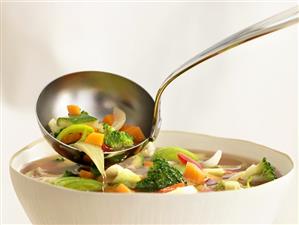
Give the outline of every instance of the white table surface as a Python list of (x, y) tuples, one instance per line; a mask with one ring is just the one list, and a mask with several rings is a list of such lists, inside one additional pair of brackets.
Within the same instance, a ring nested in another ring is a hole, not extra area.
[[(1, 180), (2, 224), (25, 224), (30, 223), (15, 195), (8, 173), (8, 160), (15, 151), (41, 136), (34, 113), (34, 105), (39, 92), (49, 82), (60, 75), (75, 71), (86, 70), (100, 70), (113, 72), (129, 77), (143, 86), (153, 95), (167, 74), (195, 54), (229, 34), (283, 9), (289, 8), (293, 3), (229, 3), (125, 3), (121, 4), (95, 3), (91, 4), (81, 3), (5, 3), (2, 23), (3, 33), (3, 53), (4, 59), (2, 73), (2, 104)], [(214, 135), (244, 139), (260, 143), (287, 153), (296, 161), (297, 155), (297, 29), (293, 27), (249, 43), (203, 64), (178, 80), (166, 91), (162, 107), (163, 129), (184, 130)], [(282, 209), (276, 216), (276, 223), (295, 223), (297, 210), (297, 183), (296, 181), (282, 204)]]

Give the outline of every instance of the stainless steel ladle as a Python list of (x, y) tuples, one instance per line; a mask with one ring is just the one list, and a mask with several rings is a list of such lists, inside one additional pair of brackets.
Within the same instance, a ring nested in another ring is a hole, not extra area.
[(63, 76), (53, 81), (43, 89), (37, 101), (36, 110), (39, 125), (44, 135), (47, 140), (59, 154), (77, 163), (86, 164), (83, 160), (83, 153), (71, 146), (65, 144), (53, 137), (50, 133), (48, 123), (51, 118), (56, 118), (65, 114), (65, 106), (68, 104), (76, 104), (80, 106), (91, 114), (100, 118), (111, 112), (113, 107), (117, 106), (126, 112), (128, 118), (127, 122), (141, 127), (147, 139), (138, 145), (125, 150), (110, 152), (105, 152), (105, 164), (110, 165), (121, 161), (128, 157), (137, 153), (145, 146), (147, 142), (155, 140), (158, 135), (161, 123), (160, 110), (160, 102), (162, 93), (169, 84), (178, 77), (193, 67), (217, 55), (251, 40), (287, 27), (299, 22), (298, 14), (299, 10), (298, 5), (246, 28), (232, 35), (202, 52), (197, 55), (185, 63), (167, 77), (156, 94), (155, 102), (152, 98), (142, 87), (130, 80), (114, 74), (104, 72), (88, 71), (74, 73)]

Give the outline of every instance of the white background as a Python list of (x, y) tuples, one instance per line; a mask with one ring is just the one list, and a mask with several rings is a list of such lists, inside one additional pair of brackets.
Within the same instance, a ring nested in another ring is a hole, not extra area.
[[(49, 82), (60, 75), (81, 70), (99, 70), (120, 74), (136, 81), (154, 96), (157, 89), (165, 77), (183, 62), (226, 36), (266, 17), (294, 5), (289, 3), (111, 3), (4, 3), (3, 16), (1, 20), (2, 32), (3, 75), (1, 84), (3, 106), (1, 176), (2, 186), (3, 224), (23, 224), (29, 222), (14, 193), (8, 173), (8, 160), (13, 153), (41, 135), (37, 126), (34, 108), (37, 97), (42, 88)], [(297, 159), (297, 28), (292, 27), (254, 41), (232, 50), (193, 69), (173, 83), (165, 93), (162, 106), (163, 129), (184, 130), (220, 136), (250, 140), (288, 153), (293, 159)], [(297, 209), (296, 198), (297, 194), (295, 185), (285, 200), (276, 222), (295, 223)]]

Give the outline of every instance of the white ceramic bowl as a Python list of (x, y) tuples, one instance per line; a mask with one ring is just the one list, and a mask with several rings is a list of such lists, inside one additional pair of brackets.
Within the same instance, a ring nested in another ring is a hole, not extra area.
[(245, 141), (221, 138), (191, 133), (164, 131), (160, 135), (156, 143), (159, 146), (175, 145), (192, 149), (213, 150), (220, 149), (227, 153), (256, 160), (266, 157), (282, 174), (281, 178), (263, 185), (243, 190), (220, 192), (212, 192), (183, 195), (170, 195), (151, 193), (121, 194), (113, 193), (101, 193), (83, 192), (66, 189), (40, 182), (25, 176), (19, 172), (25, 163), (51, 155), (55, 154), (49, 145), (42, 139), (34, 142), (18, 152), (12, 158), (10, 164), (10, 174), (16, 193), (26, 212), (33, 224), (200, 224), (217, 223), (271, 223), (274, 219), (282, 198), (286, 193), (293, 174), (293, 162), (287, 155), (264, 146)]

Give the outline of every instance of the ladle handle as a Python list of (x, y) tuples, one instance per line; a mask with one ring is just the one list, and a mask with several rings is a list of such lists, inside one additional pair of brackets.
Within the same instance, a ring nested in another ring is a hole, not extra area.
[(161, 120), (160, 115), (160, 104), (161, 96), (166, 87), (174, 80), (185, 72), (197, 65), (213, 57), (226, 51), (242, 44), (246, 42), (262, 36), (279, 30), (295, 24), (299, 22), (298, 14), (299, 10), (299, 6), (296, 6), (259, 22), (244, 29), (234, 34), (215, 44), (209, 48), (198, 54), (186, 62), (167, 77), (159, 89), (156, 95), (155, 102), (153, 120), (153, 127), (150, 139), (153, 140), (157, 137), (159, 132)]

